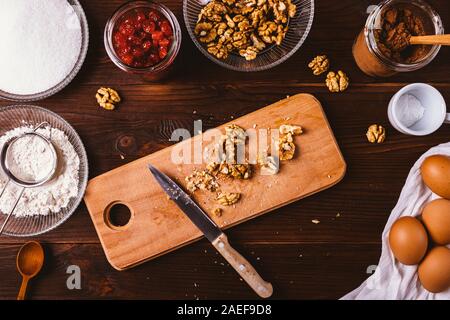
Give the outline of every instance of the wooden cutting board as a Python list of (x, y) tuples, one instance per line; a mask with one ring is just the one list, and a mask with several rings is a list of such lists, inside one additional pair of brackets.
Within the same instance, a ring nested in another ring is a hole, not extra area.
[[(172, 146), (152, 154), (92, 179), (89, 183), (84, 199), (109, 262), (116, 269), (123, 270), (159, 256), (181, 247), (201, 238), (202, 234), (166, 195), (148, 170), (147, 165), (152, 164), (185, 187), (184, 177), (192, 173), (194, 168), (204, 168), (204, 165), (172, 164), (171, 159)], [(228, 228), (335, 185), (344, 177), (346, 165), (320, 103), (314, 96), (307, 94), (300, 94), (280, 101), (231, 122), (245, 128), (278, 128), (282, 123), (300, 125), (304, 128), (304, 134), (294, 138), (297, 150), (293, 160), (282, 162), (280, 172), (273, 176), (261, 175), (256, 172), (250, 180), (242, 181), (227, 179), (219, 181), (223, 191), (233, 191), (242, 193), (242, 199), (234, 206), (225, 208), (221, 217), (217, 217), (212, 213), (218, 206), (215, 200), (215, 194), (204, 191), (196, 191), (193, 196), (199, 205), (223, 228)], [(109, 209), (117, 203), (126, 205), (131, 210), (131, 219), (124, 227), (114, 227), (109, 220)], [(202, 136), (198, 135), (193, 138), (180, 143), (194, 143), (202, 140)], [(226, 124), (218, 128), (223, 130)]]

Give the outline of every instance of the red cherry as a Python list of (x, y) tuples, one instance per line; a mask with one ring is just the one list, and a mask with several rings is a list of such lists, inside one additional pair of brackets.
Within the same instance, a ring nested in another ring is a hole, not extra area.
[(159, 56), (162, 60), (163, 59), (167, 56), (168, 52), (167, 47), (160, 47), (159, 50)]
[(119, 30), (123, 35), (127, 36), (132, 35), (135, 31), (135, 29), (133, 25), (126, 23), (124, 23), (120, 25)]
[(132, 16), (128, 15), (126, 16), (125, 16), (121, 19), (123, 19), (123, 22), (121, 23), (126, 24), (133, 25), (135, 24), (135, 20)]
[(137, 38), (142, 42), (146, 39), (147, 39), (149, 35), (147, 33), (143, 32), (138, 32), (137, 34)]
[(141, 58), (144, 54), (144, 53), (143, 49), (142, 49), (138, 47), (137, 48), (133, 48), (132, 51), (132, 55), (133, 53), (134, 58)]
[(149, 14), (149, 19), (154, 22), (158, 22), (160, 19), (160, 15), (155, 10), (151, 10)]
[(144, 44), (143, 42), (142, 47), (144, 51), (148, 51), (150, 50), (152, 46), (152, 42), (148, 40), (146, 41), (144, 41)]
[(146, 15), (143, 11), (138, 11), (136, 14), (136, 18), (138, 22), (144, 22), (142, 21), (146, 20), (147, 16)]
[(163, 38), (164, 34), (160, 31), (156, 31), (152, 33), (152, 39), (155, 40), (159, 41)]
[(134, 61), (132, 65), (132, 66), (136, 68), (140, 68), (143, 67), (143, 63), (139, 61)]
[(151, 65), (156, 64), (160, 61), (160, 57), (156, 54), (155, 53), (151, 53), (148, 57), (148, 61), (149, 61)]
[(121, 55), (120, 58), (126, 65), (130, 65), (130, 67), (133, 63), (134, 59), (132, 55), (130, 54), (123, 54), (125, 55)]
[(161, 22), (160, 27), (161, 31), (167, 36), (171, 36), (172, 34), (172, 28), (170, 24), (166, 19), (165, 21)]
[(166, 47), (165, 48), (169, 47), (170, 44), (170, 40), (166, 38), (164, 38), (159, 41), (159, 45), (162, 47)]
[(126, 44), (126, 38), (122, 33), (118, 32), (116, 32), (113, 37), (114, 44), (117, 46), (122, 46)]
[(127, 38), (127, 39), (129, 43), (135, 46), (140, 46), (141, 44), (141, 40), (136, 36), (132, 35)]
[(131, 53), (132, 50), (131, 46), (123, 46), (118, 49), (118, 52), (119, 56), (121, 55), (125, 55)]
[(145, 20), (142, 24), (142, 25), (144, 32), (149, 33), (149, 34), (155, 31), (156, 29), (156, 24), (153, 22), (149, 20)]
[(142, 23), (138, 21), (136, 21), (134, 25), (133, 25), (136, 30), (141, 30), (142, 28)]

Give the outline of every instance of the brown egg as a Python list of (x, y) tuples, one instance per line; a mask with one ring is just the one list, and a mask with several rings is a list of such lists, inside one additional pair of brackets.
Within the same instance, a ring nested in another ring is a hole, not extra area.
[(425, 159), (421, 167), (421, 171), (422, 177), (426, 185), (436, 194), (446, 199), (450, 199), (450, 157), (442, 155), (434, 155)]
[(450, 244), (450, 200), (442, 199), (437, 199), (432, 201), (425, 206), (423, 210), (422, 216), (422, 220), (432, 240), (437, 244), (441, 245), (445, 245)]
[(426, 231), (421, 222), (415, 218), (411, 217), (402, 217), (395, 222), (392, 226), (389, 235), (389, 243), (392, 251), (397, 260), (406, 265), (414, 265), (419, 263), (425, 255), (428, 244), (428, 239)]
[(418, 272), (419, 279), (422, 284), (424, 288), (431, 292), (436, 293), (441, 292), (445, 290), (450, 287), (450, 250), (443, 246), (439, 246), (432, 249), (427, 255), (421, 264), (419, 265)]

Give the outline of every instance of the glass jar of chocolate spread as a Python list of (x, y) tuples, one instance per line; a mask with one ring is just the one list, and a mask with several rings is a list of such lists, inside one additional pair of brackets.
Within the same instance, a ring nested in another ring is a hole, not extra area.
[(409, 45), (409, 37), (415, 36), (443, 34), (444, 30), (440, 16), (426, 3), (420, 0), (385, 0), (374, 8), (370, 13), (365, 26), (356, 39), (353, 46), (353, 54), (355, 61), (360, 69), (369, 76), (380, 77), (387, 77), (400, 72), (407, 72), (417, 70), (429, 64), (436, 56), (440, 49), (440, 45)]

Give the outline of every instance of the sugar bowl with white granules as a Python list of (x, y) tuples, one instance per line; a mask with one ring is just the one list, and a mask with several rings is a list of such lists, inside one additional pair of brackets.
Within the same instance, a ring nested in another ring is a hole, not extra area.
[[(25, 106), (13, 107), (3, 108), (13, 112), (18, 108), (31, 109), (35, 112), (42, 112), (48, 117), (48, 121), (30, 123), (29, 119), (20, 120), (16, 119), (17, 126), (1, 133), (0, 140), (0, 235), (4, 232), (10, 234), (8, 228), (18, 231), (18, 225), (22, 225), (19, 233), (24, 232), (20, 235), (28, 235), (24, 230), (42, 220), (54, 220), (54, 223), (46, 223), (43, 232), (59, 223), (74, 211), (82, 197), (87, 179), (87, 158), (80, 139), (72, 127), (66, 123), (63, 119), (49, 111), (38, 107)], [(0, 116), (3, 120), (2, 110), (0, 108)], [(34, 230), (31, 234), (41, 232)], [(35, 117), (41, 119), (46, 117)], [(28, 115), (26, 111), (23, 115)]]
[(0, 0), (0, 37), (2, 41), (0, 53), (0, 98), (16, 101), (33, 101), (42, 99), (52, 95), (59, 91), (71, 82), (80, 69), (85, 59), (87, 53), (89, 40), (87, 19), (81, 6), (77, 0)]

